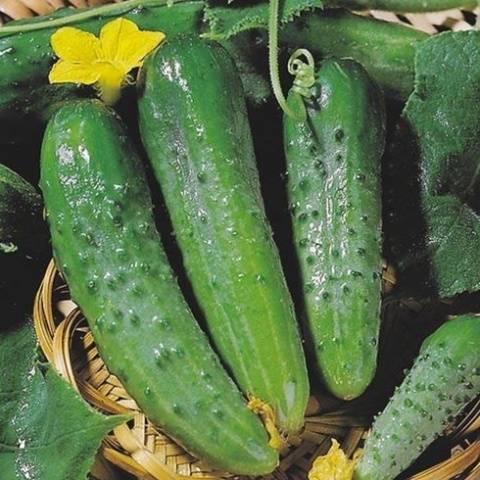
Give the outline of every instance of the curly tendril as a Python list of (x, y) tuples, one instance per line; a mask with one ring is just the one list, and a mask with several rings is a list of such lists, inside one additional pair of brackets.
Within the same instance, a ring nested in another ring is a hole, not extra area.
[[(304, 97), (309, 97), (311, 94), (309, 89), (315, 84), (315, 63), (312, 55), (307, 49), (297, 49), (291, 56), (288, 62), (288, 72), (295, 77), (292, 89)], [(306, 59), (306, 63), (301, 59), (302, 55)]]

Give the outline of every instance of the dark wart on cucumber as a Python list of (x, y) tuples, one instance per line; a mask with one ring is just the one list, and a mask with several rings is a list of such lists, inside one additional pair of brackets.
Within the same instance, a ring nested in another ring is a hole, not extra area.
[(193, 289), (205, 315), (209, 330), (221, 356), (246, 394), (254, 395), (274, 408), (280, 429), (293, 433), (302, 427), (309, 391), (305, 361), (290, 295), (286, 285), (278, 253), (264, 209), (241, 82), (232, 59), (220, 45), (190, 36), (166, 44), (146, 60), (139, 82), (139, 103), (141, 136), (156, 176), (160, 184)]
[(98, 101), (86, 100), (65, 104), (50, 120), (44, 138), (41, 157), (41, 185), (48, 214), (55, 259), (70, 288), (71, 294), (85, 315), (106, 365), (119, 379), (149, 418), (195, 455), (206, 460), (213, 466), (233, 473), (253, 475), (266, 474), (273, 470), (278, 460), (278, 454), (268, 446), (268, 436), (259, 418), (247, 409), (245, 400), (227, 375), (196, 322), (180, 291), (165, 254), (155, 227), (148, 188), (141, 164), (115, 114)]
[(411, 370), (393, 396), (385, 409), (375, 421), (354, 476), (354, 480), (392, 480), (405, 469), (448, 427), (467, 404), (480, 394), (480, 316), (464, 315), (447, 322), (425, 340)]
[(380, 316), (382, 258), (381, 253), (381, 206), (380, 163), (385, 141), (385, 120), (383, 99), (380, 91), (361, 66), (352, 60), (327, 60), (315, 74), (310, 56), (306, 65), (298, 57), (290, 60), (297, 77), (288, 99), (291, 110), (303, 115), (303, 120), (284, 115), (284, 141), (288, 172), (288, 190), (296, 249), (300, 263), (303, 286), (307, 331), (316, 361), (316, 368), (330, 392), (343, 399), (352, 399), (364, 393), (375, 373)]

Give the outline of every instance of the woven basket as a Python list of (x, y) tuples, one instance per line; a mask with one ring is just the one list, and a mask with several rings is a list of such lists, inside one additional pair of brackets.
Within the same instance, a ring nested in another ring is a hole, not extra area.
[[(49, 362), (76, 388), (86, 401), (105, 413), (135, 413), (132, 424), (119, 426), (104, 441), (100, 452), (104, 458), (140, 479), (166, 480), (189, 477), (222, 479), (229, 475), (211, 469), (188, 454), (149, 422), (115, 376), (109, 373), (98, 353), (90, 331), (80, 311), (70, 299), (68, 289), (52, 262), (48, 268), (35, 300), (33, 318), (40, 345)], [(395, 378), (381, 378), (378, 384), (387, 386), (386, 390), (374, 387), (372, 393), (355, 401), (346, 403), (322, 394), (316, 394), (311, 397), (307, 411), (305, 428), (297, 445), (291, 446), (282, 458), (279, 468), (268, 478), (279, 480), (305, 480), (314, 458), (328, 451), (332, 438), (337, 438), (346, 454), (351, 455), (362, 446), (373, 416), (382, 406), (388, 396), (388, 384), (400, 383), (400, 374)], [(480, 478), (480, 439), (476, 438), (480, 429), (480, 399), (470, 406), (457, 423), (449, 428), (443, 441), (444, 460), (437, 464), (406, 478), (418, 480), (444, 480), (458, 478), (473, 480)], [(388, 374), (400, 372), (419, 347), (406, 333), (408, 330), (431, 329), (430, 318), (435, 316), (436, 311), (430, 312), (419, 302), (411, 300), (400, 305), (392, 305), (386, 301), (384, 307), (384, 337), (391, 342), (382, 345), (382, 350), (390, 352)], [(394, 282), (393, 272), (387, 268), (384, 272), (384, 292), (391, 290)], [(101, 480), (113, 480), (111, 476), (97, 463), (94, 473)], [(404, 327), (409, 320), (415, 322), (415, 329)], [(420, 317), (426, 325), (419, 326)]]
[[(35, 299), (33, 319), (40, 345), (47, 359), (59, 372), (92, 406), (107, 414), (134, 412), (134, 418), (129, 424), (118, 427), (104, 440), (92, 472), (100, 480), (115, 480), (115, 475), (105, 460), (140, 479), (151, 480), (172, 480), (185, 478), (218, 479), (229, 477), (226, 473), (215, 471), (191, 456), (149, 422), (115, 376), (109, 373), (98, 353), (91, 333), (80, 311), (70, 299), (68, 288), (51, 262)], [(374, 414), (382, 408), (390, 391), (388, 387), (400, 382), (402, 370), (418, 349), (418, 344), (409, 337), (407, 330), (419, 330), (419, 321), (425, 322), (423, 334), (431, 329), (430, 314), (422, 303), (412, 300), (401, 302), (390, 309), (391, 304), (385, 301), (383, 316), (383, 351), (390, 351), (388, 376), (380, 379), (371, 393), (353, 402), (345, 403), (323, 394), (316, 394), (311, 397), (307, 411), (305, 428), (297, 445), (291, 446), (283, 456), (280, 465), (267, 480), (305, 480), (314, 459), (328, 451), (333, 437), (339, 440), (344, 451), (350, 456), (362, 446)], [(446, 431), (444, 437), (434, 444), (435, 455), (424, 455), (402, 479), (419, 480), (480, 479), (480, 398), (469, 406), (457, 422)], [(446, 12), (430, 14), (400, 15), (376, 11), (367, 13), (380, 19), (409, 25), (430, 33), (446, 30), (463, 30), (472, 28), (476, 18), (476, 13), (452, 10)], [(48, 13), (60, 7), (68, 5), (80, 8), (106, 3), (104, 0), (0, 0), (0, 25), (12, 19), (25, 18)], [(387, 268), (384, 272), (384, 290), (387, 294), (394, 284), (394, 274)], [(414, 319), (415, 329), (406, 328), (405, 323)], [(392, 380), (392, 371), (399, 372)], [(429, 458), (436, 458), (434, 466)]]

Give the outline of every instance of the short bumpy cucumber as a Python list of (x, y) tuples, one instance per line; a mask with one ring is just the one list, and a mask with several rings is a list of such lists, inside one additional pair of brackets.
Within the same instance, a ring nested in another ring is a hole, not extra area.
[(45, 234), (42, 217), (42, 202), (40, 194), (23, 178), (4, 165), (0, 164), (0, 252), (12, 252), (21, 249), (27, 254), (31, 254), (46, 246), (48, 238)]
[(393, 396), (385, 409), (376, 420), (364, 448), (364, 452), (354, 475), (355, 480), (392, 480), (412, 463), (426, 448), (455, 418), (468, 403), (480, 394), (480, 317), (465, 315), (448, 321), (429, 337), (424, 342), (411, 370)]
[(231, 58), (219, 44), (204, 42), (194, 37), (186, 37), (167, 44), (150, 57), (143, 68), (139, 102), (141, 135), (156, 176), (160, 184), (193, 289), (205, 315), (209, 330), (222, 357), (245, 393), (254, 395), (272, 406), (277, 414), (278, 425), (287, 432), (301, 429), (309, 391), (305, 362), (290, 295), (286, 285), (278, 253), (263, 206), (251, 135), (241, 83)]
[(86, 100), (66, 104), (52, 118), (45, 133), (41, 158), (41, 185), (47, 210), (56, 262), (67, 281), (73, 298), (85, 314), (103, 358), (111, 371), (118, 376), (128, 391), (153, 422), (157, 424), (194, 454), (215, 466), (238, 474), (260, 474), (270, 472), (277, 464), (277, 453), (268, 446), (268, 437), (260, 420), (248, 409), (242, 396), (225, 372), (192, 315), (175, 280), (155, 228), (148, 188), (141, 165), (116, 117), (99, 102)]
[(328, 389), (339, 398), (351, 399), (363, 393), (375, 374), (380, 313), (381, 281), (381, 207), (380, 162), (384, 146), (384, 108), (381, 95), (362, 67), (352, 60), (331, 60), (325, 62), (316, 75), (314, 84), (303, 97), (293, 88), (289, 95), (289, 103), (296, 111), (304, 103), (307, 116), (306, 121), (284, 116), (284, 138), (288, 172), (288, 189), (292, 212), (294, 237), (301, 268), (307, 324), (318, 369)]

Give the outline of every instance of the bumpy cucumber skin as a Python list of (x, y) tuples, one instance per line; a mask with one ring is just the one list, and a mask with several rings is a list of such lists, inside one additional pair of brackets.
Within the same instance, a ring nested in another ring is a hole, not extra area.
[[(307, 120), (303, 122), (284, 116), (284, 138), (288, 172), (288, 190), (296, 249), (301, 267), (306, 317), (317, 369), (331, 393), (343, 399), (352, 399), (363, 393), (374, 376), (376, 365), (378, 333), (380, 320), (381, 280), (381, 204), (380, 163), (384, 145), (385, 129), (383, 100), (377, 88), (360, 65), (350, 60), (332, 60), (325, 62), (318, 72), (311, 99), (306, 101)], [(295, 102), (301, 101), (299, 94), (292, 91), (288, 100), (294, 109), (298, 108)]]
[(6, 244), (12, 244), (17, 248), (24, 248), (31, 253), (46, 245), (47, 240), (43, 226), (42, 215), (42, 200), (40, 194), (25, 180), (19, 175), (4, 165), (0, 164), (0, 242)]
[(305, 361), (290, 295), (286, 285), (278, 253), (263, 206), (251, 135), (241, 83), (232, 60), (219, 44), (204, 42), (194, 37), (186, 37), (167, 44), (150, 57), (143, 68), (139, 102), (141, 136), (163, 193), (190, 281), (205, 316), (211, 336), (224, 361), (245, 393), (255, 395), (275, 408), (279, 427), (289, 433), (302, 428), (309, 390)]
[[(48, 116), (48, 108), (70, 96), (78, 90), (74, 85), (49, 85), (48, 73), (56, 58), (50, 45), (50, 38), (57, 28), (49, 28), (27, 33), (2, 36), (0, 32), (0, 101), (0, 119), (14, 118), (29, 114)], [(165, 7), (126, 9), (122, 16), (135, 22), (139, 28), (149, 30), (161, 30), (171, 37), (177, 34), (197, 30), (204, 3), (192, 1), (178, 4), (170, 8)], [(102, 26), (116, 17), (106, 15), (80, 22), (72, 26), (98, 35)], [(40, 17), (37, 22), (72, 14), (79, 11), (74, 9), (64, 9), (46, 17)]]
[(118, 376), (128, 391), (153, 422), (157, 424), (194, 454), (214, 466), (234, 473), (255, 475), (269, 472), (276, 466), (278, 455), (267, 444), (267, 435), (259, 419), (248, 410), (242, 396), (225, 372), (195, 321), (177, 285), (155, 228), (148, 188), (139, 159), (132, 149), (116, 117), (99, 102), (86, 100), (68, 104), (60, 109), (49, 122), (42, 147), (41, 170), (41, 184), (47, 210), (56, 262), (66, 279), (73, 297), (85, 314), (103, 358), (111, 371)]
[(386, 408), (375, 421), (370, 434), (365, 444), (364, 451), (354, 476), (354, 480), (391, 480), (408, 467), (442, 432), (471, 400), (480, 394), (480, 317), (465, 315), (449, 321), (426, 339), (412, 368), (401, 385), (395, 392)]
[(317, 12), (302, 16), (298, 21), (287, 24), (280, 32), (280, 41), (291, 49), (300, 48), (306, 48), (320, 58), (332, 56), (339, 57), (351, 58), (362, 64), (374, 80), (381, 85), (387, 95), (405, 100), (413, 90), (415, 45), (430, 37), (426, 33), (404, 26), (374, 19), (365, 18), (340, 9), (332, 9), (321, 13)]

